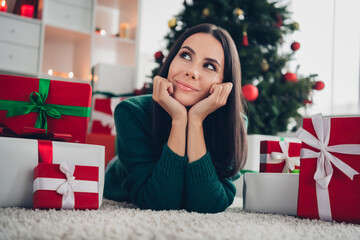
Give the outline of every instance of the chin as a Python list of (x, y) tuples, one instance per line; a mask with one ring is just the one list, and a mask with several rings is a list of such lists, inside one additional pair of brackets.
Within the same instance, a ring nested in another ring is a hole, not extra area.
[(188, 94), (176, 94), (175, 92), (174, 97), (174, 98), (184, 106), (186, 107), (190, 107), (194, 105), (198, 102), (199, 102), (199, 98), (198, 100), (195, 96), (191, 96)]

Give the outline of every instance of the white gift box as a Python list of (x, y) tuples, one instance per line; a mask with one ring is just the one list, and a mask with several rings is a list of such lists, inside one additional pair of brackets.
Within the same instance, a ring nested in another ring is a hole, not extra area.
[[(18, 138), (0, 137), (0, 207), (24, 207), (31, 208), (33, 204), (32, 202), (33, 194), (33, 172), (39, 161), (38, 140)], [(99, 208), (102, 203), (104, 183), (104, 177), (105, 151), (104, 146), (84, 144), (52, 141), (52, 163), (59, 164), (64, 161), (74, 165), (93, 166), (99, 167)]]
[(299, 174), (293, 173), (251, 173), (248, 172), (244, 174), (243, 205), (244, 211), (279, 214), (293, 215), (297, 215), (298, 190), (299, 180)]

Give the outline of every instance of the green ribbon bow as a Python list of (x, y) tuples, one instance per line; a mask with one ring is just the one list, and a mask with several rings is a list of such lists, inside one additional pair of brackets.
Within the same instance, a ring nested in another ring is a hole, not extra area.
[(33, 112), (38, 112), (39, 114), (35, 124), (35, 128), (41, 128), (47, 130), (47, 117), (50, 117), (58, 119), (63, 115), (67, 115), (83, 117), (89, 117), (91, 112), (91, 107), (85, 107), (71, 106), (51, 104), (46, 104), (45, 102), (48, 96), (50, 81), (49, 79), (39, 79), (39, 92), (32, 92), (30, 95), (30, 102), (17, 101), (5, 100), (0, 100), (0, 110), (8, 110), (6, 117), (10, 117), (28, 114), (28, 113)]

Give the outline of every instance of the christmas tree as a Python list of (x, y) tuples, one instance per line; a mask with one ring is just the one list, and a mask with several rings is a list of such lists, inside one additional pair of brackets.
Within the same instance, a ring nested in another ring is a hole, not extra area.
[[(290, 51), (284, 51), (284, 36), (299, 30), (299, 25), (290, 18), (291, 13), (287, 9), (286, 5), (280, 6), (278, 2), (269, 2), (265, 0), (212, 0), (204, 1), (198, 0), (188, 1), (184, 0), (184, 9), (175, 17), (169, 20), (170, 32), (164, 37), (168, 42), (167, 49), (169, 50), (177, 38), (188, 28), (201, 23), (211, 23), (226, 29), (232, 36), (236, 44), (241, 64), (243, 93), (247, 101), (247, 112), (249, 119), (248, 134), (274, 134), (288, 130), (289, 120), (301, 117), (297, 110), (312, 102), (311, 98), (313, 89), (321, 90), (324, 86), (322, 81), (316, 81), (316, 74), (310, 74), (306, 76), (299, 76), (296, 69), (287, 69), (290, 61), (294, 61), (294, 55), (300, 47), (300, 43), (294, 42), (286, 48)], [(152, 71), (153, 77), (157, 74), (165, 56), (162, 51), (157, 51), (154, 57), (160, 66)]]

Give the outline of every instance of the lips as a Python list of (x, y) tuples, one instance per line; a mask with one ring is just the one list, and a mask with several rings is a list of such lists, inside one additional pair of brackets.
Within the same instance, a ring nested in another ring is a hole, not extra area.
[(189, 92), (199, 91), (199, 90), (192, 86), (188, 84), (175, 80), (177, 84), (178, 87), (183, 90)]

